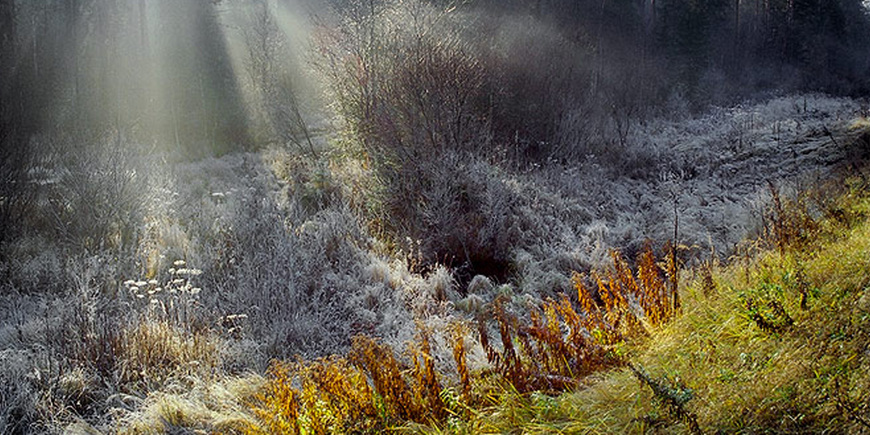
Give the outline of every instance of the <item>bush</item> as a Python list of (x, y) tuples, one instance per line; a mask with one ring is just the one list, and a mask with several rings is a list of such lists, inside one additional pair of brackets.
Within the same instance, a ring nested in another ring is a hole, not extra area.
[(138, 232), (143, 219), (148, 190), (147, 170), (136, 166), (131, 145), (123, 142), (120, 135), (92, 145), (71, 143), (71, 139), (62, 139), (52, 145), (57, 151), (58, 167), (52, 168), (58, 181), (47, 185), (45, 194), (49, 206), (42, 209), (44, 222), (50, 226), (54, 241), (62, 248), (71, 252), (94, 254), (105, 251), (110, 251), (127, 258), (133, 257), (140, 238)]
[[(389, 0), (371, 2), (371, 8), (362, 1), (351, 2), (342, 12), (343, 24), (329, 34), (325, 29), (321, 40), (316, 41), (321, 55), (318, 61), (319, 68), (326, 77), (338, 111), (356, 142), (380, 170), (388, 171), (397, 167), (412, 166), (449, 149), (459, 150), (480, 149), (487, 145), (485, 117), (484, 70), (473, 47), (462, 38), (465, 28), (460, 16), (451, 9), (439, 9), (421, 2), (397, 2)], [(398, 23), (412, 23), (406, 26)]]
[(0, 374), (0, 432), (11, 434), (21, 434), (30, 433), (38, 428), (40, 418), (37, 404), (39, 393), (32, 383), (33, 374), (30, 361), (32, 355), (25, 351), (7, 350), (0, 351), (0, 364), (4, 368)]

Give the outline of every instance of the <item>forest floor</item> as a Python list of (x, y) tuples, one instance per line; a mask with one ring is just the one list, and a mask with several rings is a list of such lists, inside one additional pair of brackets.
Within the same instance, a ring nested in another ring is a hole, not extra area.
[(870, 286), (870, 202), (866, 176), (853, 176), (841, 181), (844, 190), (817, 189), (830, 195), (828, 216), (809, 219), (806, 204), (791, 203), (777, 219), (786, 231), (753, 241), (754, 251), (722, 263), (713, 260), (684, 272), (681, 311), (670, 323), (647, 329), (647, 335), (630, 342), (622, 351), (622, 366), (587, 377), (579, 389), (563, 394), (521, 394), (507, 388), (490, 405), (448, 425), (450, 432), (466, 433), (870, 433)]
[[(592, 152), (580, 161), (551, 160), (518, 168), (506, 160), (444, 156), (443, 192), (434, 188), (424, 200), (434, 203), (459, 192), (470, 197), (471, 210), (456, 211), (475, 225), (467, 234), (446, 232), (434, 217), (432, 238), (469, 235), (499, 251), (501, 270), (491, 273), (477, 260), (435, 262), (420, 252), (445, 241), (384, 238), (378, 218), (378, 187), (365, 160), (329, 147), (314, 157), (279, 148), (186, 162), (169, 155), (144, 155), (97, 147), (85, 162), (58, 152), (58, 144), (45, 143), (45, 157), (28, 172), (35, 187), (34, 214), (20, 238), (2, 246), (0, 320), (0, 432), (102, 432), (269, 431), (269, 394), (282, 392), (274, 362), (377, 350), (355, 347), (350, 339), (364, 333), (394, 350), (405, 371), (413, 400), (436, 400), (413, 386), (427, 383), (415, 360), (430, 361), (444, 392), (461, 389), (452, 329), (457, 322), (469, 325), (499, 302), (522, 320), (552, 296), (577, 293), (574, 272), (613, 271), (612, 249), (619, 249), (632, 261), (648, 242), (672, 240), (676, 214), (680, 260), (684, 269), (682, 314), (638, 340), (625, 334), (624, 344), (607, 345), (606, 359), (618, 354), (619, 363), (582, 381), (586, 388), (557, 395), (513, 391), (501, 381), (475, 383), (479, 402), (462, 409), (458, 394), (434, 395), (455, 404), (446, 416), (411, 424), (383, 404), (372, 426), (323, 419), (328, 430), (363, 428), (480, 432), (693, 431), (693, 419), (705, 431), (866, 430), (866, 303), (865, 188), (862, 163), (870, 154), (870, 122), (860, 101), (802, 94), (718, 111), (697, 118), (637, 123), (611, 151)], [(786, 205), (818, 231), (819, 243), (790, 243), (787, 251), (744, 242), (782, 233)], [(498, 370), (484, 345), (468, 330), (464, 362), (475, 376)], [(409, 342), (420, 342), (422, 330), (431, 335), (431, 349), (403, 352)], [(638, 299), (625, 296), (642, 323), (646, 315)], [(314, 416), (302, 413), (301, 427), (313, 431)], [(788, 314), (789, 326), (766, 327), (764, 322), (786, 322), (776, 304)], [(842, 211), (843, 223), (828, 215), (830, 206)], [(801, 294), (810, 294), (807, 308), (800, 307)], [(843, 185), (843, 173), (858, 177)]]

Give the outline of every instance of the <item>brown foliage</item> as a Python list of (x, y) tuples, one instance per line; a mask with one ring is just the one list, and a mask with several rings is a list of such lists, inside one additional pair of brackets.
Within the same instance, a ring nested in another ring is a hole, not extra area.
[[(649, 245), (638, 257), (636, 275), (618, 251), (612, 253), (613, 268), (592, 275), (600, 304), (579, 273), (572, 277), (578, 300), (575, 304), (566, 293), (529, 309), (527, 316), (513, 312), (506, 296), (499, 297), (477, 319), (479, 341), (492, 368), (489, 373), (506, 382), (521, 393), (536, 391), (563, 391), (577, 386), (582, 376), (627, 362), (618, 350), (627, 338), (646, 335), (646, 328), (660, 325), (675, 316), (674, 297)], [(248, 432), (320, 433), (380, 431), (405, 422), (439, 424), (445, 421), (455, 404), (447, 404), (433, 357), (433, 331), (418, 321), (416, 339), (405, 354), (410, 364), (403, 364), (392, 347), (364, 335), (354, 337), (348, 358), (333, 357), (312, 362), (277, 363), (271, 368), (269, 381), (253, 408), (263, 425)], [(448, 330), (462, 393), (460, 399), (466, 407), (474, 401), (472, 386), (474, 374), (468, 367), (466, 341), (469, 327), (463, 323), (454, 321)], [(497, 342), (491, 339), (490, 328), (498, 331)]]
[(418, 332), (417, 343), (411, 345), (411, 352), (414, 364), (413, 373), (414, 383), (412, 387), (414, 395), (414, 403), (419, 407), (415, 416), (411, 420), (420, 422), (435, 421), (442, 421), (446, 416), (446, 411), (440, 396), (442, 388), (437, 378), (430, 343), (431, 331), (419, 321), (417, 325)]
[(468, 334), (468, 327), (463, 323), (455, 322), (450, 325), (450, 329), (452, 344), (453, 357), (457, 365), (457, 370), (462, 388), (462, 399), (467, 401), (470, 393), (471, 387), (470, 373), (467, 364), (467, 347), (465, 342), (465, 338)]
[(393, 416), (400, 421), (415, 421), (417, 416), (423, 411), (417, 406), (417, 402), (413, 400), (415, 393), (402, 374), (399, 361), (397, 360), (393, 351), (388, 345), (382, 344), (369, 337), (361, 336), (354, 337), (349, 360), (370, 378), (376, 394), (388, 416)]
[[(612, 254), (612, 268), (605, 272), (592, 274), (600, 304), (586, 285), (582, 275), (576, 273), (572, 279), (577, 295), (577, 307), (564, 293), (558, 300), (548, 299), (540, 307), (530, 310), (528, 323), (506, 309), (507, 301), (503, 298), (496, 299), (485, 317), (477, 319), (480, 340), (489, 361), (497, 372), (520, 392), (540, 390), (551, 391), (563, 390), (575, 385), (580, 377), (624, 362), (614, 347), (629, 337), (646, 335), (645, 325), (658, 326), (672, 318), (677, 311), (672, 302), (676, 299), (668, 287), (651, 249), (648, 245), (638, 258), (637, 275), (633, 273), (629, 264), (616, 250)], [(500, 333), (501, 350), (491, 345), (486, 320), (492, 320)]]
[(277, 361), (270, 369), (268, 374), (270, 378), (263, 392), (258, 395), (257, 403), (251, 408), (262, 424), (258, 427), (251, 426), (246, 432), (251, 434), (268, 433), (277, 433), (296, 434), (300, 433), (299, 423), (300, 409), (299, 399), (300, 393), (297, 389), (292, 387), (292, 381), (295, 373), (291, 366)]

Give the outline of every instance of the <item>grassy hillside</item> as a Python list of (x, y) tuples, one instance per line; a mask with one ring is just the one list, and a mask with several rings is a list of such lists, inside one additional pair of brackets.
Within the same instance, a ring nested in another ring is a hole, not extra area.
[[(488, 318), (497, 331), (472, 333), (460, 319), (446, 326), (445, 341), (432, 340), (439, 333), (419, 324), (416, 344), (403, 351), (359, 335), (348, 355), (310, 361), (298, 360), (274, 364), (266, 377), (224, 378), (189, 393), (158, 395), (126, 429), (136, 434), (182, 427), (245, 433), (310, 433), (394, 431), (416, 433), (862, 433), (870, 431), (870, 289), (870, 193), (863, 175), (820, 188), (791, 200), (776, 196), (763, 237), (746, 242), (738, 253), (721, 263), (715, 257), (684, 271), (677, 310), (668, 287), (673, 270), (665, 262), (656, 266), (651, 253), (640, 256), (635, 276), (617, 254), (610, 267), (597, 273), (598, 289), (587, 290), (580, 275), (575, 277), (578, 296), (526, 307), (527, 313), (512, 312), (501, 299), (476, 324), (486, 330)], [(438, 346), (452, 347), (456, 365), (444, 371), (436, 364)], [(465, 365), (475, 345), (484, 347), (489, 365), (475, 369)], [(588, 335), (576, 336), (578, 324)]]
[[(849, 299), (835, 300), (821, 260), (863, 223), (863, 181), (821, 189), (832, 168), (853, 165), (867, 156), (866, 116), (859, 101), (808, 95), (781, 98), (692, 118), (651, 120), (626, 137), (629, 160), (591, 155), (582, 160), (518, 166), (509, 159), (448, 151), (420, 162), (413, 190), (377, 175), (374, 164), (342, 143), (330, 143), (316, 158), (279, 148), (190, 162), (172, 155), (139, 153), (108, 138), (71, 153), (50, 137), (33, 139), (46, 152), (22, 171), (22, 191), (0, 207), (16, 225), (5, 229), (0, 255), (0, 433), (21, 433), (98, 430), (104, 433), (223, 432), (378, 432), (383, 430), (497, 432), (517, 429), (640, 430), (646, 426), (676, 429), (675, 417), (707, 429), (745, 424), (768, 428), (849, 422), (859, 429), (863, 399), (858, 377), (821, 377), (822, 387), (800, 383), (824, 369), (797, 364), (795, 389), (776, 389), (777, 407), (796, 394), (822, 391), (791, 415), (803, 424), (769, 419), (792, 411), (767, 406), (776, 383), (753, 396), (731, 394), (747, 385), (762, 387), (760, 372), (786, 376), (774, 363), (794, 352), (815, 364), (827, 364), (819, 343), (861, 337), (861, 326), (808, 326), (827, 313), (844, 313)], [(651, 387), (672, 396), (672, 411), (654, 401)], [(675, 211), (679, 219), (677, 251), (659, 243), (673, 237)], [(751, 409), (744, 414), (716, 414), (724, 406)], [(733, 248), (749, 232), (761, 240)], [(811, 328), (824, 330), (818, 343), (807, 338)], [(668, 383), (678, 376), (692, 392)], [(854, 365), (861, 358), (834, 354)], [(738, 254), (714, 261), (721, 251)]]
[(635, 433), (663, 431), (670, 433), (870, 433), (870, 219), (870, 205), (864, 180), (850, 179), (847, 192), (829, 202), (823, 218), (813, 219), (805, 205), (793, 204), (782, 210), (783, 216), (774, 215), (771, 237), (750, 242), (745, 252), (730, 258), (727, 264), (708, 263), (694, 268), (683, 292), (683, 312), (674, 321), (653, 332), (648, 339), (628, 346), (625, 367), (589, 377), (578, 391), (553, 397), (540, 394), (502, 396), (496, 406), (486, 410), (459, 426), (465, 432)]

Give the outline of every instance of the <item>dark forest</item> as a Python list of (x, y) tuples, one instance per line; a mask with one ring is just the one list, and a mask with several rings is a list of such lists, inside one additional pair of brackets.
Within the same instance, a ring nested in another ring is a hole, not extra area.
[(853, 0), (0, 0), (0, 433), (469, 433), (868, 433), (870, 429), (870, 303), (870, 186), (870, 3)]

